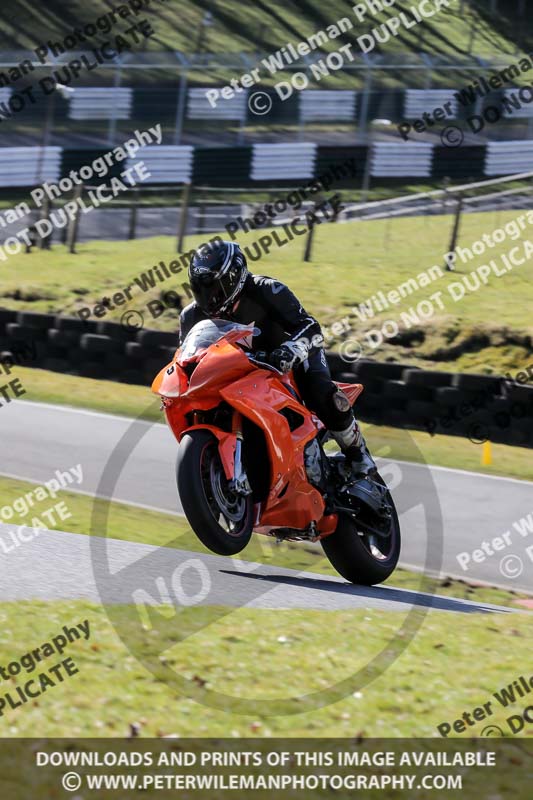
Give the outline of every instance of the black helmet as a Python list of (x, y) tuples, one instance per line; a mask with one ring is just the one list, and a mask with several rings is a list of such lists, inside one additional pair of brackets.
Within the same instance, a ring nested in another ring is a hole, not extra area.
[(203, 246), (193, 254), (189, 268), (189, 282), (196, 302), (203, 311), (211, 316), (227, 311), (236, 302), (243, 287), (248, 274), (246, 258), (236, 243), (218, 240)]

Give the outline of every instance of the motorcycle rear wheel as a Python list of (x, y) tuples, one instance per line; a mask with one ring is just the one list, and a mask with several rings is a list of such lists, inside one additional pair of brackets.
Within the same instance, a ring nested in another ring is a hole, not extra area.
[(219, 454), (217, 439), (208, 431), (196, 429), (184, 435), (179, 446), (177, 462), (177, 482), (178, 490), (184, 512), (193, 530), (202, 543), (211, 551), (220, 555), (233, 555), (242, 551), (250, 540), (253, 528), (253, 502), (251, 496), (238, 495), (230, 491)]
[[(322, 547), (329, 561), (341, 576), (351, 583), (369, 586), (384, 582), (392, 574), (398, 563), (401, 547), (401, 537), (399, 521), (392, 497), (388, 491), (387, 498), (392, 507), (392, 526), (390, 536), (386, 538), (368, 535), (358, 531), (356, 519), (346, 512), (340, 512), (338, 524), (334, 533), (321, 539)], [(385, 484), (379, 475), (379, 483)]]

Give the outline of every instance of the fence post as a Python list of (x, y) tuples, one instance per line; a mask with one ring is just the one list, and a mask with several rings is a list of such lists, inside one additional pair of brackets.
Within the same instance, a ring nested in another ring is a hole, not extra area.
[[(79, 227), (79, 205), (73, 217), (68, 226), (67, 245), (71, 254), (76, 254), (76, 244)], [(77, 184), (74, 191), (73, 199), (77, 201), (81, 198), (83, 190), (83, 184)]]
[(314, 238), (315, 225), (313, 223), (309, 229), (308, 234), (306, 240), (305, 248), (303, 260), (304, 262), (308, 262), (311, 260), (313, 240)]
[(186, 232), (188, 212), (190, 202), (192, 187), (190, 183), (186, 183), (183, 188), (178, 229), (177, 252), (182, 253), (183, 251), (183, 245)]
[(371, 138), (367, 144), (367, 153), (363, 177), (361, 193), (361, 202), (365, 203), (367, 200), (370, 188), (372, 164), (374, 149), (373, 141)]
[(360, 137), (361, 141), (366, 141), (367, 137), (367, 129), (369, 112), (370, 98), (372, 86), (372, 81), (373, 77), (372, 72), (372, 67), (367, 66), (365, 77), (364, 95), (361, 102), (360, 121), (360, 131), (361, 135)]
[(186, 103), (188, 78), (188, 71), (185, 69), (181, 71), (176, 110), (176, 116), (174, 138), (174, 145), (179, 145), (180, 143), (183, 130), (184, 119)]
[(32, 248), (36, 245), (38, 237), (36, 232), (35, 225), (30, 225), (28, 229), (28, 237), (30, 241), (29, 245), (26, 241), (25, 248), (25, 254), (31, 254)]
[[(41, 215), (41, 220), (48, 220), (52, 209), (52, 202), (47, 195), (44, 200)], [(49, 250), (52, 236), (52, 230), (50, 233), (44, 236), (39, 236), (39, 248)]]
[[(460, 195), (458, 199), (456, 209), (452, 234), (451, 240), (448, 252), (452, 253), (456, 250), (457, 243), (459, 236), (459, 231), (461, 219), (464, 196)], [(448, 271), (452, 271), (452, 268), (447, 261), (445, 268)]]
[[(109, 147), (113, 147), (115, 140), (117, 124), (117, 115), (118, 101), (113, 102), (111, 117), (109, 120), (107, 144)], [(121, 85), (121, 61), (119, 56), (118, 58), (118, 62), (115, 62), (114, 84), (113, 88), (119, 89)]]

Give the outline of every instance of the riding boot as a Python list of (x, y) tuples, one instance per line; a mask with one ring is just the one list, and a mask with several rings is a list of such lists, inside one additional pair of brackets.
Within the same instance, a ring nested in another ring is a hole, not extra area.
[(333, 437), (340, 447), (355, 476), (368, 476), (372, 477), (377, 471), (376, 465), (370, 453), (364, 438), (358, 425), (354, 418), (348, 427), (341, 431), (330, 431)]

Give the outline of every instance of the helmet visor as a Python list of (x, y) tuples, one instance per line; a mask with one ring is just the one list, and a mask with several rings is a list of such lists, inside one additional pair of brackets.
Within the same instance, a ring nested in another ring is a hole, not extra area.
[(223, 304), (225, 299), (224, 291), (220, 283), (211, 272), (198, 275), (192, 275), (190, 279), (190, 285), (195, 301), (204, 312), (210, 314), (217, 313)]

